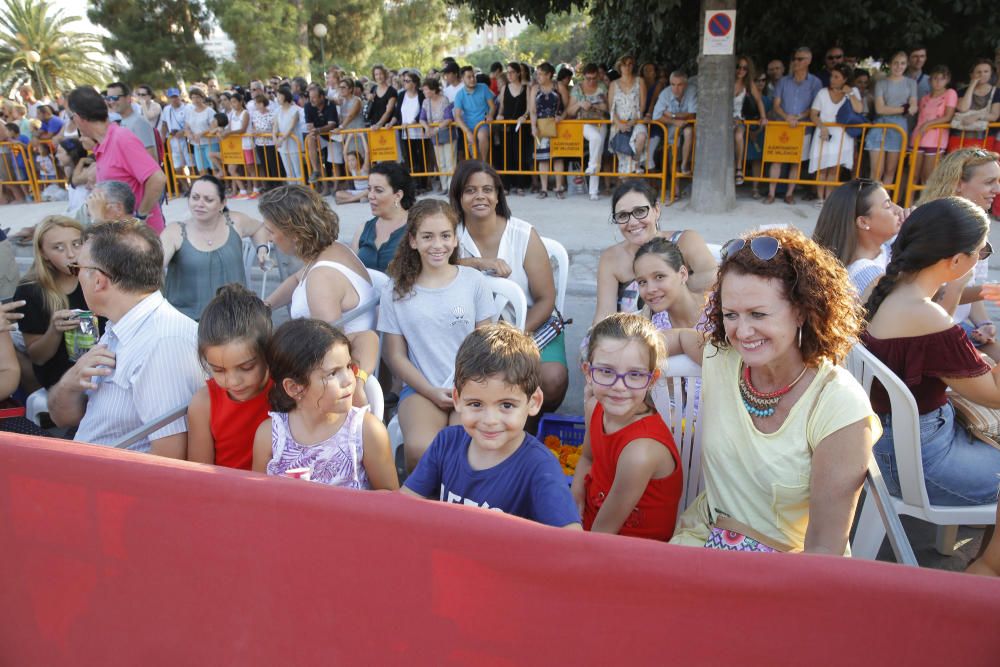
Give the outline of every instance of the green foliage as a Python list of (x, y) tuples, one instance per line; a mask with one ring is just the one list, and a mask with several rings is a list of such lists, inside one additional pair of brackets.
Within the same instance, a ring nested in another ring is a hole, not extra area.
[[(349, 70), (363, 70), (377, 47), (383, 39), (383, 23), (381, 15), (384, 5), (383, 0), (310, 0), (307, 5), (307, 12), (309, 31), (309, 48), (317, 70), (325, 69), (322, 65), (337, 64)], [(312, 32), (312, 27), (320, 23), (326, 25), (328, 32), (324, 41), (324, 48), (320, 50), (320, 40)], [(320, 63), (320, 55), (325, 50), (327, 63)]]
[[(961, 79), (975, 57), (990, 57), (1000, 42), (1000, 14), (993, 3), (985, 0), (859, 0), (831, 5), (828, 0), (738, 0), (736, 48), (761, 62), (774, 57), (786, 58), (794, 48), (804, 44), (814, 49), (814, 65), (818, 67), (826, 47), (838, 43), (851, 55), (886, 57), (894, 51), (922, 43), (927, 46), (931, 63), (949, 63)], [(476, 24), (498, 24), (510, 18), (525, 17), (540, 26), (575, 7), (590, 9), (588, 56), (611, 65), (624, 53), (633, 53), (640, 61), (651, 60), (671, 66), (694, 67), (697, 59), (703, 10), (701, 3), (693, 0), (591, 0), (577, 3), (561, 0), (451, 0), (470, 7)]]
[(88, 16), (92, 22), (105, 28), (109, 34), (101, 40), (108, 54), (120, 53), (128, 63), (123, 67), (118, 67), (116, 74), (123, 79), (155, 86), (175, 85), (178, 79), (196, 79), (215, 68), (215, 63), (196, 40), (196, 36), (207, 37), (210, 31), (209, 16), (199, 0), (91, 0)]
[[(5, 94), (20, 81), (30, 80), (38, 96), (50, 96), (61, 90), (68, 90), (78, 85), (102, 83), (109, 74), (108, 69), (100, 64), (101, 46), (93, 36), (73, 30), (70, 25), (78, 20), (74, 17), (68, 17), (45, 0), (6, 0), (0, 16), (0, 83)], [(38, 62), (32, 63), (28, 55), (33, 52), (39, 54)]]
[(516, 52), (512, 45), (509, 41), (502, 41), (498, 46), (488, 46), (470, 53), (465, 56), (462, 60), (487, 73), (491, 64), (498, 61), (505, 64), (513, 60), (520, 61), (522, 60)]
[(423, 72), (440, 65), (440, 60), (458, 44), (464, 43), (472, 31), (471, 13), (468, 9), (456, 10), (449, 8), (445, 0), (406, 0), (394, 2), (382, 15), (381, 41), (372, 53), (390, 68), (414, 67)]
[(530, 62), (548, 61), (554, 64), (565, 62), (573, 64), (582, 57), (587, 48), (589, 15), (581, 11), (575, 11), (559, 14), (551, 17), (544, 27), (530, 25), (514, 39), (515, 47), (519, 52), (532, 55)]
[(260, 2), (256, 0), (207, 0), (207, 7), (215, 16), (221, 27), (235, 43), (237, 67), (228, 66), (224, 70), (236, 81), (267, 77), (275, 74), (293, 76), (306, 71), (308, 59), (306, 24), (306, 15), (300, 2)]

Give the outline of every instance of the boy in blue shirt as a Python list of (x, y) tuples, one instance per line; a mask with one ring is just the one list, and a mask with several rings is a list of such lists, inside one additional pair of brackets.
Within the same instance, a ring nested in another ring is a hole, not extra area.
[[(473, 131), (480, 122), (493, 119), (495, 112), (495, 106), (494, 97), (488, 86), (477, 81), (475, 71), (471, 66), (465, 66), (461, 68), (463, 86), (456, 95), (453, 112), (455, 120), (463, 132), (467, 147), (473, 148)], [(478, 152), (474, 156), (470, 153), (469, 157), (484, 159), (488, 155), (489, 141), (489, 127), (485, 125), (479, 128), (475, 138), (475, 143)]]
[(407, 494), (500, 511), (557, 527), (581, 528), (579, 515), (558, 461), (536, 438), (523, 431), (527, 418), (540, 412), (543, 397), (540, 387), (541, 363), (538, 349), (531, 337), (503, 323), (482, 327), (470, 333), (457, 352), (453, 398), (461, 424), (447, 427), (438, 434), (400, 490)]

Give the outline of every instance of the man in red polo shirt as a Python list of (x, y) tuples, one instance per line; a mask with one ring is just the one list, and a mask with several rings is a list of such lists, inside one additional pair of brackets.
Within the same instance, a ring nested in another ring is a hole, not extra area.
[(133, 191), (137, 203), (135, 217), (146, 222), (157, 234), (164, 229), (164, 219), (159, 205), (166, 183), (166, 178), (159, 166), (148, 154), (141, 140), (128, 130), (108, 121), (108, 112), (105, 100), (95, 89), (88, 87), (78, 87), (69, 94), (67, 101), (71, 117), (81, 134), (94, 140), (97, 144), (94, 153), (97, 170), (97, 182), (112, 180), (125, 182)]

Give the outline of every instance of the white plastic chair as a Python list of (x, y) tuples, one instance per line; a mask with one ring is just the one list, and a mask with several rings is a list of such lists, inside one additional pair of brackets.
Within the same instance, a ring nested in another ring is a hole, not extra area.
[(364, 385), (365, 393), (368, 399), (370, 411), (382, 422), (384, 419), (384, 396), (383, 391), (377, 379), (374, 375), (369, 375)]
[(360, 303), (348, 313), (344, 315), (333, 323), (334, 326), (343, 329), (345, 325), (358, 318), (374, 310), (378, 307), (383, 289), (390, 279), (386, 274), (375, 270), (369, 270), (369, 274), (371, 278), (374, 291), (372, 297), (367, 300)]
[[(954, 551), (958, 525), (995, 524), (997, 504), (962, 507), (935, 506), (929, 503), (922, 464), (919, 417), (916, 404), (911, 392), (895, 373), (886, 366), (861, 344), (857, 342), (847, 357), (846, 367), (870, 395), (873, 380), (878, 380), (889, 396), (892, 419), (892, 434), (902, 498), (890, 497), (890, 504), (896, 513), (915, 517), (938, 526), (936, 550), (943, 555), (951, 555)], [(872, 498), (865, 498), (852, 546), (853, 556), (871, 560), (875, 559), (887, 531)]]
[(500, 314), (509, 306), (513, 309), (514, 321), (509, 323), (523, 331), (525, 329), (527, 314), (527, 299), (519, 285), (509, 279), (497, 277), (486, 277), (487, 284), (494, 296), (495, 311)]
[(722, 260), (721, 255), (722, 248), (721, 244), (705, 243), (717, 263), (721, 263)]
[(549, 256), (550, 262), (554, 262), (556, 266), (554, 275), (556, 290), (556, 297), (555, 306), (561, 313), (564, 312), (565, 302), (565, 297), (568, 285), (569, 271), (569, 259), (568, 254), (564, 246), (553, 238), (541, 237), (543, 243)]
[(28, 396), (25, 404), (26, 414), (26, 418), (37, 425), (41, 427), (40, 418), (40, 414), (48, 412), (47, 397), (47, 391), (43, 388), (37, 390)]
[(668, 358), (666, 370), (651, 392), (655, 407), (672, 433), (680, 455), (683, 478), (683, 489), (678, 510), (678, 517), (705, 487), (702, 470), (701, 431), (698, 427), (697, 397), (700, 393), (701, 366), (685, 355), (675, 355)]

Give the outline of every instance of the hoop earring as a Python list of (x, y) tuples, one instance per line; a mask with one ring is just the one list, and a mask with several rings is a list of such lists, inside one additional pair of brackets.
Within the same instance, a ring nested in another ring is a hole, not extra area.
[(802, 329), (801, 325), (798, 329), (798, 346), (801, 350), (802, 344)]

